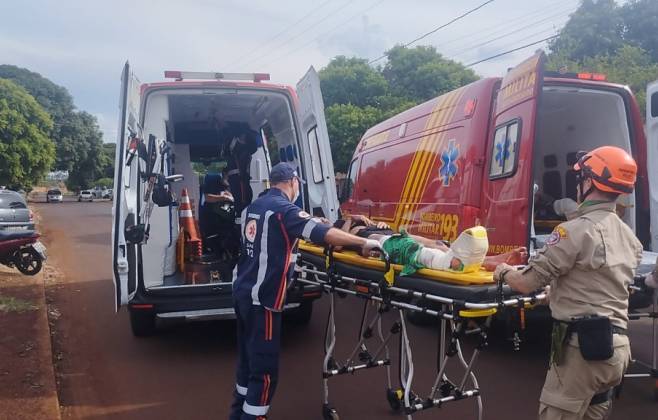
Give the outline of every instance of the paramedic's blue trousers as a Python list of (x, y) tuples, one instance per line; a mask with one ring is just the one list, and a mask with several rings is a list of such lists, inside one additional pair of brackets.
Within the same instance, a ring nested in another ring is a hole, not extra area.
[(258, 305), (253, 305), (250, 296), (249, 299), (236, 299), (235, 308), (237, 323), (237, 334), (239, 355), (238, 360), (235, 396), (231, 409), (230, 420), (244, 420), (265, 419), (277, 384), (280, 344), (281, 321), (282, 313), (274, 312)]

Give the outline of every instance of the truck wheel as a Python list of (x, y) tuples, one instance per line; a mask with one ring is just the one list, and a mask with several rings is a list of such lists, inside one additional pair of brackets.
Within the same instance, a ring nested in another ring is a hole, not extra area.
[(309, 323), (312, 316), (313, 308), (313, 301), (303, 301), (299, 307), (288, 311), (284, 313), (285, 320), (294, 324), (301, 325), (305, 325)]
[(150, 312), (130, 311), (130, 320), (131, 328), (132, 332), (135, 337), (146, 337), (150, 336), (154, 334), (156, 329), (155, 326), (155, 314)]

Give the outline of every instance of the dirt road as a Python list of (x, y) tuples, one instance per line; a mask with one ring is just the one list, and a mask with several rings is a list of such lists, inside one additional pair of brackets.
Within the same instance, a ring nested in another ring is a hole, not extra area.
[[(234, 384), (233, 372), (235, 359), (234, 327), (231, 322), (204, 323), (170, 328), (151, 338), (137, 339), (131, 335), (126, 310), (114, 314), (110, 258), (110, 203), (66, 203), (38, 205), (52, 261), (62, 274), (58, 282), (50, 286), (47, 292), (55, 319), (54, 349), (62, 414), (64, 419), (226, 419)], [(532, 419), (536, 417), (537, 402), (546, 367), (548, 341), (535, 336), (532, 343), (525, 343), (520, 352), (513, 352), (506, 341), (494, 339), (479, 361), (476, 370), (482, 391), (486, 419)], [(306, 327), (288, 327), (284, 334), (281, 370), (282, 375), (270, 415), (270, 419), (319, 419), (322, 393), (320, 366), (322, 362), (323, 335), (328, 303), (323, 299), (316, 307), (312, 320)], [(343, 419), (363, 419), (402, 418), (392, 414), (384, 397), (385, 375), (383, 370), (371, 370), (355, 375), (336, 378), (331, 381), (332, 400)], [(658, 406), (653, 400), (653, 385), (650, 379), (627, 381), (622, 399), (615, 402), (614, 419), (657, 419)], [(427, 393), (430, 388), (435, 365), (436, 334), (434, 329), (411, 327), (418, 392)], [(339, 300), (339, 340), (356, 336), (360, 308), (354, 299)], [(467, 400), (416, 415), (417, 419), (442, 418), (476, 418), (474, 400)], [(650, 329), (646, 323), (633, 324), (634, 356), (645, 360), (649, 358)], [(338, 351), (347, 354), (349, 345), (344, 340)]]

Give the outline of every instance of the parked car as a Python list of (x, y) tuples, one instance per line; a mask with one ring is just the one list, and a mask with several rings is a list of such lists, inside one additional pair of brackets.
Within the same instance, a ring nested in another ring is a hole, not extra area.
[(25, 199), (17, 192), (9, 190), (0, 190), (0, 230), (34, 230), (33, 214), (28, 208)]
[(111, 189), (104, 189), (102, 193), (102, 198), (112, 200), (113, 198), (113, 190)]
[(52, 189), (47, 192), (47, 201), (48, 203), (53, 202), (61, 202), (63, 201), (63, 197), (62, 192), (58, 189)]
[(88, 190), (81, 190), (78, 196), (78, 202), (85, 201), (92, 202), (94, 198), (92, 191)]

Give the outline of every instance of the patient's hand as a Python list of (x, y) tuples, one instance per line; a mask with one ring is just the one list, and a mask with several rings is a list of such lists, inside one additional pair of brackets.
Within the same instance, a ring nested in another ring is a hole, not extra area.
[(390, 227), (387, 223), (383, 222), (379, 221), (381, 222), (377, 222), (376, 227), (379, 229), (390, 229)]

